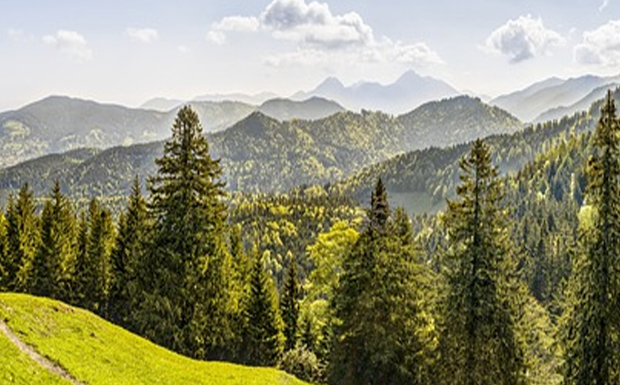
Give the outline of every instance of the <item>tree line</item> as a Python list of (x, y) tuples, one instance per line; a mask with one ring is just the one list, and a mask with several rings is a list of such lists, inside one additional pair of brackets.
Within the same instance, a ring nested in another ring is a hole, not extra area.
[[(197, 116), (188, 106), (180, 110), (161, 158), (156, 160), (158, 173), (147, 181), (149, 197), (143, 195), (137, 178), (126, 207), (115, 223), (110, 212), (93, 198), (87, 210), (77, 213), (57, 182), (39, 214), (27, 184), (8, 203), (0, 219), (0, 288), (5, 291), (25, 292), (56, 298), (90, 310), (161, 345), (194, 358), (279, 367), (310, 381), (338, 384), (541, 384), (544, 371), (554, 371), (558, 376), (545, 375), (544, 380), (569, 384), (617, 384), (620, 380), (620, 184), (620, 125), (612, 98), (608, 95), (592, 140), (592, 153), (585, 166), (586, 189), (579, 212), (570, 272), (557, 272), (555, 281), (547, 277), (553, 263), (544, 259), (529, 259), (527, 269), (520, 265), (527, 240), (514, 238), (515, 216), (506, 205), (507, 181), (500, 178), (488, 145), (478, 139), (460, 162), (460, 182), (445, 212), (434, 218), (411, 220), (402, 208), (391, 210), (384, 182), (377, 180), (363, 222), (357, 226), (337, 221), (307, 248), (306, 264), (300, 265), (295, 254), (287, 254), (286, 269), (277, 281), (265, 262), (270, 253), (261, 251), (260, 234), (249, 242), (242, 226), (229, 222), (219, 162), (212, 159)], [(558, 305), (554, 313), (561, 360), (549, 359), (551, 348), (534, 335), (537, 310), (552, 303)], [(543, 360), (561, 363), (542, 371)], [(561, 301), (551, 301), (558, 292), (563, 293)], [(543, 243), (535, 256), (545, 255)], [(433, 248), (434, 260), (428, 259), (428, 249)], [(306, 271), (300, 279), (299, 268)]]

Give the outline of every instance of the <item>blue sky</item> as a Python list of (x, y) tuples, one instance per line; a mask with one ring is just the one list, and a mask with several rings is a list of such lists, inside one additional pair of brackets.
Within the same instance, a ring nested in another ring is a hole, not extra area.
[(496, 95), (514, 90), (551, 76), (568, 77), (589, 73), (607, 75), (620, 74), (620, 0), (464, 0), (400, 1), (386, 0), (275, 0), (79, 1), (75, 0), (29, 1), (0, 0), (0, 110), (11, 109), (51, 94), (62, 94), (135, 106), (155, 96), (186, 99), (211, 93), (272, 91), (287, 96), (298, 90), (312, 88), (328, 76), (338, 76), (346, 85), (362, 79), (390, 83), (408, 69), (443, 79), (459, 89), (486, 95)]

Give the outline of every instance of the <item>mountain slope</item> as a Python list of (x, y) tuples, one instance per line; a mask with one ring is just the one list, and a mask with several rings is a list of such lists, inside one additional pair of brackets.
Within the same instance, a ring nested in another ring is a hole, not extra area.
[[(90, 313), (56, 301), (19, 294), (2, 293), (0, 297), (0, 315), (14, 334), (41, 354), (62, 367), (81, 383), (93, 385), (114, 384), (120, 385), (159, 384), (260, 385), (277, 384), (288, 385), (305, 384), (291, 376), (272, 368), (256, 368), (217, 362), (201, 362), (178, 355), (145, 340), (105, 321)], [(29, 358), (17, 353), (5, 336), (0, 333), (0, 350), (15, 354), (0, 356), (0, 377), (12, 378), (14, 383), (16, 378), (22, 378), (24, 384), (70, 384), (37, 368)]]
[[(368, 167), (332, 187), (337, 191), (353, 197), (359, 202), (365, 202), (370, 195), (370, 190), (378, 178), (382, 178), (394, 205), (402, 205), (414, 214), (432, 213), (445, 208), (445, 199), (454, 197), (455, 189), (459, 182), (459, 160), (469, 151), (471, 142), (442, 149), (433, 148), (406, 153)], [(484, 141), (490, 146), (494, 162), (503, 174), (518, 173), (529, 163), (544, 155), (549, 149), (556, 146), (567, 149), (566, 143), (584, 140), (584, 133), (590, 132), (596, 126), (602, 102), (600, 99), (592, 105), (588, 111), (574, 114), (563, 119), (536, 125), (510, 135), (493, 135)], [(568, 182), (564, 179), (564, 192), (560, 189), (552, 192), (559, 196), (568, 191), (566, 185), (583, 183), (578, 179), (570, 179), (570, 171), (564, 170), (564, 177), (568, 173)], [(583, 162), (572, 162), (586, 153), (572, 153), (564, 158), (569, 160), (578, 167), (583, 167)], [(552, 178), (562, 164), (554, 165), (544, 164)], [(617, 104), (620, 99), (620, 89), (616, 89), (613, 94)], [(542, 183), (537, 191), (542, 192), (550, 189)], [(574, 177), (580, 175), (581, 171), (573, 168)], [(529, 171), (535, 173), (536, 169)]]
[[(365, 112), (361, 114), (343, 112), (318, 121), (302, 121), (278, 122), (260, 113), (254, 113), (228, 130), (209, 136), (213, 155), (222, 159), (225, 180), (231, 190), (254, 191), (286, 190), (297, 185), (333, 182), (370, 164), (387, 159), (395, 154), (429, 146), (436, 136), (468, 141), (478, 136), (500, 132), (511, 132), (520, 128), (520, 123), (506, 113), (501, 114), (477, 100), (461, 97), (421, 107), (421, 112), (401, 118), (408, 126), (385, 114)], [(114, 148), (101, 152), (87, 160), (60, 165), (46, 160), (29, 162), (0, 171), (0, 188), (4, 196), (15, 187), (28, 181), (37, 194), (46, 193), (51, 176), (58, 176), (61, 182), (74, 197), (97, 195), (117, 195), (127, 191), (134, 175), (148, 175), (155, 171), (154, 158), (161, 155), (162, 143), (151, 143), (142, 145)], [(468, 119), (463, 115), (463, 111), (481, 116)], [(463, 129), (458, 136), (450, 127)], [(444, 117), (438, 125), (436, 116)], [(473, 135), (467, 136), (469, 130)]]
[(343, 112), (345, 109), (340, 105), (333, 101), (318, 97), (312, 97), (302, 101), (295, 101), (288, 99), (272, 99), (265, 102), (259, 106), (257, 110), (266, 115), (281, 121), (294, 119), (315, 120), (325, 118), (338, 112)]
[(535, 84), (523, 90), (493, 99), (490, 103), (507, 110), (522, 120), (529, 122), (533, 121), (541, 114), (551, 109), (563, 106), (569, 106), (579, 101), (595, 89), (604, 85), (613, 83), (618, 80), (618, 77), (602, 77), (589, 75), (578, 77), (565, 80), (553, 78)]
[(535, 118), (533, 122), (542, 122), (557, 119), (561, 119), (562, 117), (570, 115), (577, 112), (586, 110), (596, 101), (604, 97), (609, 89), (616, 89), (620, 84), (616, 83), (609, 83), (611, 84), (606, 84), (593, 90), (588, 94), (574, 104), (567, 106), (562, 106), (556, 107), (544, 112)]
[(322, 97), (336, 101), (348, 109), (358, 111), (362, 109), (379, 110), (390, 113), (397, 114), (409, 111), (428, 101), (454, 96), (460, 93), (451, 86), (443, 81), (430, 77), (421, 76), (412, 71), (408, 71), (393, 83), (385, 85), (371, 82), (363, 82), (346, 87), (337, 78), (329, 77), (313, 90), (306, 92), (299, 92), (292, 97), (296, 99), (303, 99), (314, 96)]
[[(448, 146), (481, 136), (518, 131), (522, 125), (514, 118), (473, 98), (459, 97), (419, 107), (419, 111), (398, 118), (382, 113), (365, 111), (359, 114), (347, 111), (338, 113), (317, 121), (297, 120), (280, 122), (257, 111), (225, 131), (208, 135), (212, 156), (221, 159), (225, 180), (230, 190), (252, 192), (284, 191), (299, 185), (333, 183), (367, 166), (415, 149), (429, 147), (439, 138)], [(71, 158), (60, 164), (44, 158), (0, 170), (0, 198), (4, 198), (25, 182), (30, 183), (36, 195), (46, 194), (56, 178), (73, 198), (97, 196), (123, 196), (128, 192), (135, 174), (143, 178), (155, 172), (154, 159), (162, 154), (162, 141), (132, 146), (112, 148), (98, 153), (87, 159), (76, 161)]]
[[(0, 113), (0, 168), (42, 155), (61, 152), (82, 147), (95, 147), (104, 148), (163, 139), (169, 136), (171, 125), (177, 113), (177, 109), (165, 113), (151, 110), (132, 109), (116, 105), (102, 104), (96, 102), (66, 97), (52, 96), (26, 106), (18, 110)], [(253, 106), (235, 102), (210, 103), (206, 102), (197, 102), (191, 104), (205, 123), (205, 131), (213, 131), (220, 130), (247, 116), (254, 110)]]

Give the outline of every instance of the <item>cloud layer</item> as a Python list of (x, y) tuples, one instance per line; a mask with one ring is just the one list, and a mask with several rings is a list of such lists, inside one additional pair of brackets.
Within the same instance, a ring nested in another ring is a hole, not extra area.
[(227, 32), (268, 32), (274, 39), (294, 42), (297, 47), (295, 51), (274, 55), (264, 59), (267, 64), (278, 66), (292, 64), (314, 64), (319, 60), (352, 60), (368, 62), (384, 62), (388, 61), (420, 65), (443, 63), (439, 55), (424, 43), (407, 44), (393, 41), (387, 38), (376, 39), (372, 29), (358, 13), (351, 12), (340, 15), (333, 14), (327, 4), (316, 1), (307, 2), (303, 0), (273, 0), (258, 16), (236, 16), (226, 17), (211, 26), (206, 38), (217, 44), (225, 44)]
[(59, 30), (53, 35), (47, 35), (43, 37), (43, 42), (58, 49), (58, 50), (79, 61), (84, 61), (92, 59), (93, 55), (91, 50), (88, 46), (86, 39), (76, 31)]
[(126, 31), (127, 35), (135, 42), (147, 43), (151, 43), (159, 38), (159, 34), (157, 30), (150, 28), (127, 28)]
[(589, 65), (616, 66), (620, 65), (620, 20), (612, 20), (596, 29), (591, 31), (587, 31), (583, 33), (582, 42), (574, 47), (573, 51), (575, 61), (580, 64)]
[(550, 48), (556, 46), (564, 44), (565, 40), (561, 35), (550, 29), (545, 28), (541, 18), (534, 18), (530, 15), (521, 16), (515, 20), (509, 20), (490, 34), (486, 41), (486, 47), (492, 51), (498, 52), (508, 57), (511, 63), (516, 63), (533, 58), (537, 56), (547, 54)]

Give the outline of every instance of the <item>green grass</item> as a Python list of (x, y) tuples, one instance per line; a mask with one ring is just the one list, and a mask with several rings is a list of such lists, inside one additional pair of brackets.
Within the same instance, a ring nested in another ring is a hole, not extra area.
[[(186, 384), (225, 385), (301, 385), (305, 383), (283, 372), (269, 368), (257, 368), (218, 362), (207, 362), (192, 360), (164, 349), (103, 320), (89, 312), (69, 306), (57, 301), (20, 294), (0, 294), (0, 316), (20, 339), (54, 362), (58, 363), (78, 380), (90, 385), (159, 384), (181, 385)], [(12, 353), (9, 340), (0, 338), (0, 379), (15, 377), (13, 383), (34, 384), (65, 384), (61, 379), (44, 378), (43, 368), (38, 371), (34, 362), (14, 348)]]
[(0, 333), (0, 384), (6, 384), (53, 385), (57, 384), (62, 385), (70, 385), (71, 383), (54, 374), (50, 373), (33, 360), (27, 355), (23, 353), (6, 337)]

